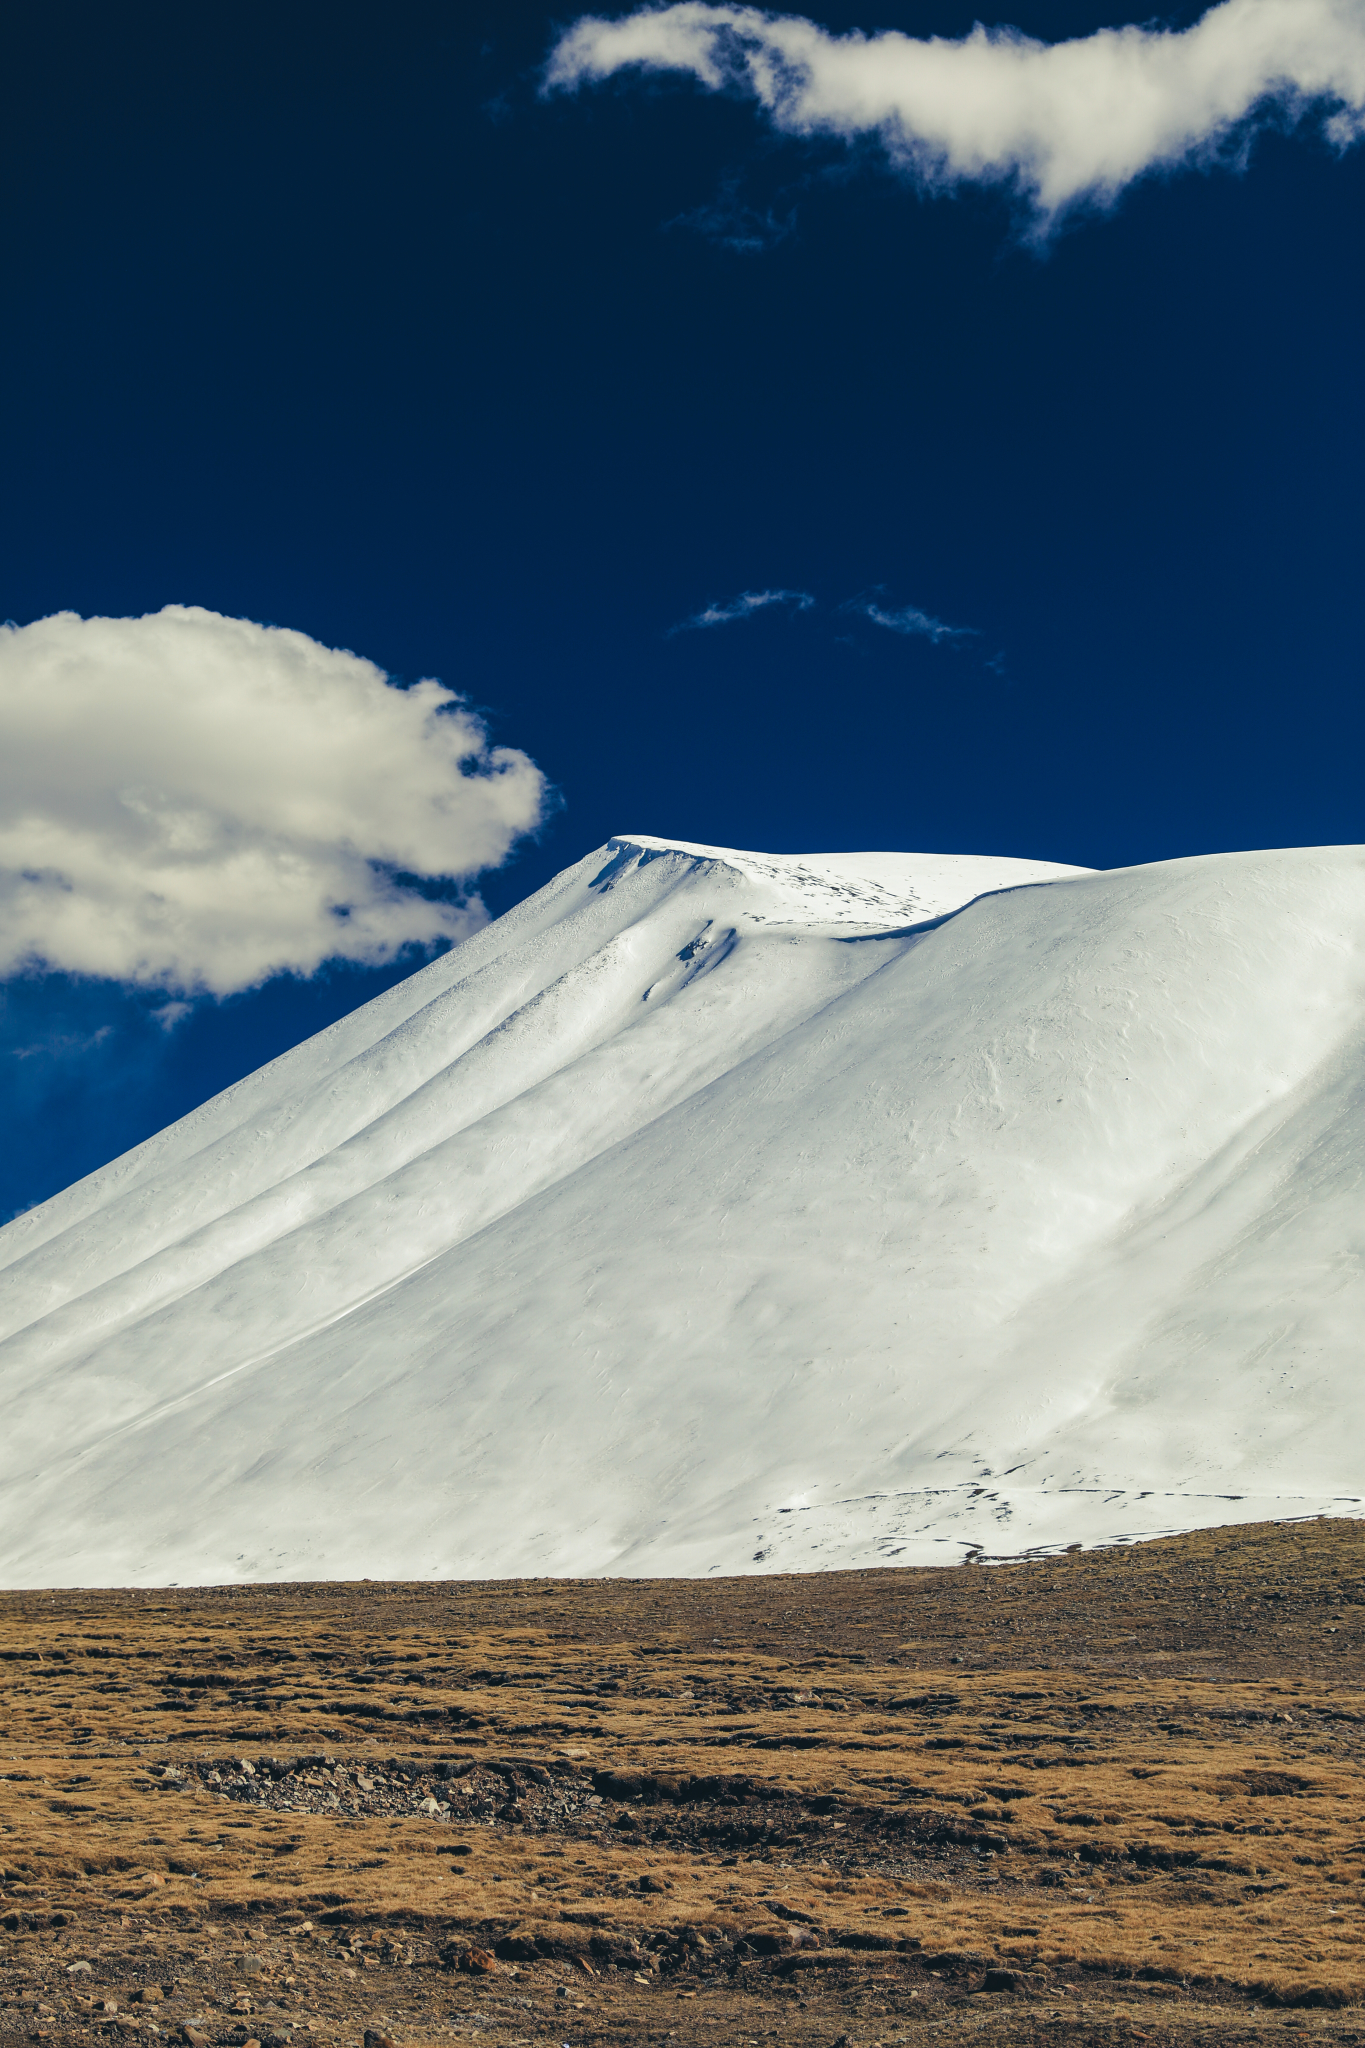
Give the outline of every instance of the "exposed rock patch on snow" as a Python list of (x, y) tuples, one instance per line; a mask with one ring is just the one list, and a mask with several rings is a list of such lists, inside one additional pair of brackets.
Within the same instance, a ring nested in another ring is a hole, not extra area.
[(1360, 1475), (1365, 854), (1357, 849), (1227, 855), (1098, 875), (1034, 863), (891, 854), (778, 857), (624, 837), (416, 976), (0, 1233), (0, 1580), (13, 1585), (281, 1577), (720, 1572), (935, 1560), (1282, 1514), (1355, 1511)]

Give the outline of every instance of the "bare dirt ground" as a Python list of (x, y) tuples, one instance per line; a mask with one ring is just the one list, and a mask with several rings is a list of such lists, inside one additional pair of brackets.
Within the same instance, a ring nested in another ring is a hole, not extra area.
[(367, 2031), (398, 2043), (646, 2043), (870, 2048), (982, 2035), (984, 2043), (1257, 2043), (1312, 2034), (1365, 2043), (1365, 1524), (1323, 1521), (1234, 1529), (1027, 1564), (728, 1580), (324, 1585), (0, 1594), (0, 2044), (124, 2035), (222, 2048), (360, 2048)]

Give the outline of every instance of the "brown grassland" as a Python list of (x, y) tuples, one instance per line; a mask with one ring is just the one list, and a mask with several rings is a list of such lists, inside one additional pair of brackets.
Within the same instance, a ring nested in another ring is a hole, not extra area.
[(1312, 2033), (1365, 2043), (1365, 1524), (1336, 1520), (1236, 1528), (1036, 1562), (728, 1580), (314, 1585), (0, 1594), (0, 1985), (0, 2041), (87, 2042), (95, 2031), (220, 2044), (358, 2046), (367, 2030), (397, 2042), (742, 2043), (914, 2043), (984, 2031), (990, 2041), (1241, 2042)]

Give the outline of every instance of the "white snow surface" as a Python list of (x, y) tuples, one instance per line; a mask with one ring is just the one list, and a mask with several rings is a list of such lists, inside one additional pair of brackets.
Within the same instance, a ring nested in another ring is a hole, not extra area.
[(1313, 849), (1198, 857), (1103, 874), (1024, 861), (885, 853), (782, 857), (622, 836), (426, 969), (0, 1232), (0, 1581), (12, 1586), (371, 1577), (735, 1573), (997, 1556), (1265, 1517), (1363, 1511), (1365, 849)]

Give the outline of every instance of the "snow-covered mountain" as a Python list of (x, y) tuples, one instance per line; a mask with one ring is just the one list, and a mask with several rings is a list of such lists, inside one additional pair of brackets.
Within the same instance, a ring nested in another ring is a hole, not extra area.
[(879, 854), (777, 858), (635, 837), (616, 839), (419, 974), (0, 1232), (0, 1581), (11, 1585), (368, 1576), (711, 1573), (950, 1559), (1273, 1515), (1361, 1511), (1364, 1490), (1365, 850), (1228, 854), (1102, 874), (1009, 860)]

